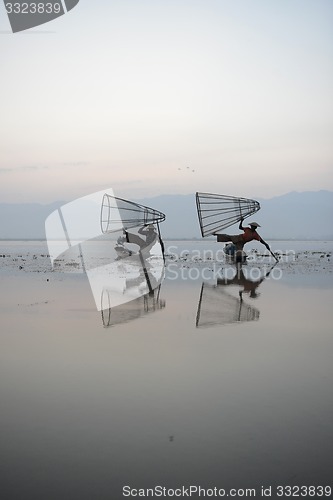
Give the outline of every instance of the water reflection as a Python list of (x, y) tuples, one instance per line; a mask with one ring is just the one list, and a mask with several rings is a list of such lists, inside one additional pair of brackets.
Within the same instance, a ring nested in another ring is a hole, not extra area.
[[(260, 285), (269, 275), (274, 267), (273, 266), (262, 276), (258, 279), (250, 279), (252, 268), (246, 270), (240, 263), (236, 268), (236, 274), (228, 279), (227, 272), (223, 278), (218, 278), (215, 284), (202, 283), (196, 318), (196, 327), (206, 327), (220, 324), (223, 325), (238, 322), (254, 321), (259, 319), (260, 311), (256, 308), (244, 301), (243, 296), (246, 293), (251, 299), (255, 299), (260, 295), (257, 290)], [(237, 297), (226, 291), (226, 287), (234, 285), (239, 287), (238, 293)], [(228, 271), (233, 268), (227, 268)]]
[(135, 299), (112, 308), (112, 298), (109, 291), (107, 289), (103, 290), (101, 300), (103, 306), (101, 310), (102, 323), (104, 327), (108, 327), (131, 321), (150, 313), (155, 312), (164, 308), (166, 304), (165, 300), (160, 297), (161, 284), (152, 291)]
[(239, 291), (239, 295), (242, 300), (243, 293), (249, 294), (249, 297), (256, 298), (260, 295), (257, 291), (257, 289), (260, 285), (270, 274), (276, 264), (272, 265), (267, 272), (258, 278), (255, 278), (255, 273), (252, 271), (258, 271), (258, 268), (245, 268), (240, 263), (236, 267), (236, 274), (232, 278), (228, 278), (227, 275), (223, 278), (217, 278), (217, 286), (237, 285), (243, 289)]
[(203, 327), (214, 326), (219, 324), (223, 325), (238, 322), (257, 320), (259, 319), (259, 310), (245, 303), (241, 297), (238, 298), (228, 293), (224, 289), (224, 285), (219, 284), (214, 285), (203, 283), (202, 285), (196, 319), (196, 327)]
[[(101, 311), (103, 326), (108, 327), (136, 319), (145, 314), (159, 310), (165, 307), (165, 301), (160, 298), (161, 281), (164, 277), (164, 259), (162, 242), (161, 238), (153, 224), (130, 231), (123, 231), (123, 235), (117, 238), (115, 248), (117, 255), (115, 262), (108, 268), (109, 273), (104, 276), (104, 284), (101, 294)], [(140, 249), (135, 251), (135, 246)]]
[(96, 306), (98, 310), (105, 309), (105, 296), (112, 308), (133, 300), (153, 291), (158, 287), (164, 278), (164, 264), (163, 241), (154, 223), (148, 226), (140, 226), (136, 228), (132, 228), (130, 233), (124, 229), (100, 236), (95, 239), (82, 242), (63, 253), (55, 259), (55, 269), (64, 272), (81, 272), (87, 275)]

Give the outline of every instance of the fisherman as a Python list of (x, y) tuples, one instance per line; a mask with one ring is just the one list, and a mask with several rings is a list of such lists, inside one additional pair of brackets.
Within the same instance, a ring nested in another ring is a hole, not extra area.
[(220, 234), (216, 234), (217, 238), (217, 242), (232, 242), (235, 246), (235, 252), (234, 257), (236, 262), (244, 262), (246, 259), (246, 255), (243, 249), (244, 245), (249, 242), (254, 240), (258, 241), (263, 244), (274, 257), (278, 261), (277, 257), (273, 254), (271, 250), (269, 245), (264, 241), (256, 231), (258, 227), (262, 227), (256, 222), (249, 223), (249, 227), (243, 227), (243, 223), (244, 219), (242, 218), (239, 225), (239, 229), (243, 230), (243, 234), (236, 235)]
[[(154, 224), (148, 224), (143, 226), (138, 230), (138, 234), (128, 232), (124, 229), (125, 241), (127, 242), (136, 244), (142, 249), (153, 243), (157, 239), (157, 235)], [(145, 237), (144, 239), (137, 235), (139, 234)]]
[(164, 258), (165, 251), (164, 244), (164, 243), (160, 235), (157, 234), (155, 225), (153, 224), (148, 224), (148, 225), (141, 227), (138, 231), (138, 233), (143, 235), (147, 238), (145, 244), (148, 245), (152, 244), (154, 242), (158, 239), (161, 246), (162, 253)]
[(152, 243), (152, 242), (156, 240), (157, 235), (154, 224), (149, 224), (146, 226), (141, 227), (138, 231), (138, 233), (144, 236), (145, 236), (146, 239), (145, 244), (148, 245)]

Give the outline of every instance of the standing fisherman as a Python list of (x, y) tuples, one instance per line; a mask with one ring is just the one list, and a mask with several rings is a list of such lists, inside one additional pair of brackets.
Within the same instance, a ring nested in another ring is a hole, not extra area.
[(242, 218), (239, 225), (239, 229), (244, 231), (239, 235), (217, 234), (215, 233), (217, 237), (217, 242), (232, 242), (235, 246), (235, 258), (236, 262), (243, 262), (246, 257), (243, 248), (245, 244), (251, 241), (256, 240), (263, 244), (274, 257), (278, 261), (277, 257), (272, 252), (269, 245), (264, 241), (256, 231), (257, 227), (261, 227), (258, 223), (252, 222), (248, 225), (251, 227), (243, 227), (243, 218)]

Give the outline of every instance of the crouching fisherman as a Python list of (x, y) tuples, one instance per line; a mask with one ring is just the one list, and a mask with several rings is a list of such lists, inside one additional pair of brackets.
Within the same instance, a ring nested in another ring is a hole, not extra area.
[(250, 222), (249, 227), (243, 227), (243, 218), (242, 218), (239, 225), (239, 229), (243, 231), (243, 233), (238, 235), (218, 234), (215, 233), (217, 237), (217, 242), (231, 242), (235, 248), (229, 247), (229, 251), (231, 255), (233, 255), (235, 262), (245, 262), (246, 258), (246, 255), (243, 249), (245, 244), (249, 242), (254, 240), (258, 241), (264, 245), (277, 261), (278, 261), (277, 257), (272, 252), (269, 245), (264, 241), (256, 231), (258, 227), (262, 227), (258, 223), (254, 222)]

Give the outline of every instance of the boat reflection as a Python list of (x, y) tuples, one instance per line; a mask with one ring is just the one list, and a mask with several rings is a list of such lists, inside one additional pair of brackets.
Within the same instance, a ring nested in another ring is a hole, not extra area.
[[(255, 307), (245, 302), (243, 298), (243, 294), (247, 294), (251, 299), (255, 299), (260, 295), (257, 290), (260, 285), (269, 275), (274, 266), (273, 266), (263, 275), (258, 279), (251, 279), (251, 268), (245, 271), (242, 265), (236, 266), (236, 274), (229, 279), (225, 273), (225, 277), (217, 279), (216, 283), (212, 284), (203, 282), (201, 289), (196, 318), (196, 327), (207, 327), (221, 324), (221, 325), (251, 321), (255, 321), (259, 319), (260, 311)], [(226, 289), (230, 286), (234, 286), (238, 287), (238, 297), (230, 293)]]

